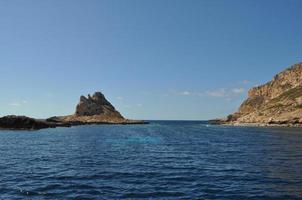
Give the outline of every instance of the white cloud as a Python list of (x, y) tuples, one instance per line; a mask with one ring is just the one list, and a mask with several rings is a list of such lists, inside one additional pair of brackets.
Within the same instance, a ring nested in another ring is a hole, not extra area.
[(244, 88), (234, 88), (233, 87), (232, 92), (236, 94), (240, 94), (246, 91), (245, 90)]
[(116, 99), (121, 101), (125, 99), (124, 98), (120, 96), (119, 96), (117, 97), (116, 98)]
[[(189, 90), (181, 91), (172, 91), (173, 96), (174, 95), (181, 96), (193, 96), (202, 97), (206, 96), (216, 98), (220, 98), (230, 101), (235, 98), (246, 92), (246, 89), (242, 87), (235, 87), (233, 88), (221, 88), (210, 90), (203, 92), (193, 92)], [(169, 94), (165, 95), (168, 96), (168, 95)]]
[(250, 82), (247, 80), (243, 80), (242, 83), (244, 84), (248, 84)]
[(207, 95), (213, 97), (217, 97), (221, 98), (222, 97), (226, 97), (227, 95), (226, 90), (224, 89), (217, 89), (219, 90), (207, 91), (206, 93)]
[(8, 104), (11, 106), (18, 107), (19, 107), (23, 104), (17, 102), (13, 102)]
[(165, 96), (175, 95), (178, 96), (188, 96), (195, 95), (191, 92), (186, 90), (187, 91), (170, 91), (169, 93), (162, 95)]
[(207, 91), (206, 94), (208, 96), (216, 98), (222, 98), (226, 100), (226, 101), (230, 101), (236, 98), (245, 92), (247, 90), (244, 88), (230, 88), (226, 89), (222, 88), (220, 89), (219, 89), (211, 91)]
[(19, 102), (12, 102), (7, 105), (17, 107), (24, 106), (22, 105), (29, 103), (25, 100), (23, 100)]
[(192, 94), (188, 91), (182, 91), (184, 92), (179, 92), (178, 95), (184, 96), (188, 96)]
[(139, 103), (140, 104), (137, 104), (138, 107), (142, 107), (143, 105)]

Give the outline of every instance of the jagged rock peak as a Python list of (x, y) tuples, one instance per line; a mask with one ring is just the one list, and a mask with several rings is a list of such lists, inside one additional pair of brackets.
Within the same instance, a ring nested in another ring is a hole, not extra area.
[(92, 96), (89, 94), (88, 93), (88, 97), (86, 97), (82, 95), (80, 98), (80, 102), (87, 102), (94, 103), (92, 102), (99, 104), (106, 105), (112, 108), (113, 109), (115, 108), (112, 105), (105, 97), (101, 92), (95, 92)]
[(92, 96), (89, 94), (88, 93), (88, 97), (82, 96), (80, 97), (80, 101), (76, 108), (76, 115), (83, 116), (101, 115), (115, 113), (117, 112), (114, 107), (105, 97), (101, 92), (95, 92)]

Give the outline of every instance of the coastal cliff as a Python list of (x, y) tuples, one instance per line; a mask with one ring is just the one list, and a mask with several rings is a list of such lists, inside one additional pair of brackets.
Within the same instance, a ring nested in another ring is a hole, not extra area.
[(263, 85), (250, 89), (248, 93), (248, 98), (242, 103), (237, 112), (228, 116), (226, 120), (218, 120), (217, 123), (226, 124), (233, 124), (237, 125), (244, 124), (276, 125), (293, 125), (302, 126), (302, 63), (298, 63), (278, 74), (269, 82)]

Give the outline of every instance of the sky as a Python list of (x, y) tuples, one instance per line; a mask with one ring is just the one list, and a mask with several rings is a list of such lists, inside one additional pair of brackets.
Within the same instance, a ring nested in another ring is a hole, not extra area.
[(138, 119), (205, 120), (225, 116), (235, 111), (246, 97), (249, 88), (267, 82), (277, 73), (295, 63), (302, 61), (302, 0), (140, 0), (8, 0), (2, 0), (0, 6), (0, 116), (14, 114), (42, 118), (58, 115), (65, 115), (73, 113), (80, 96), (99, 91), (103, 92), (109, 101), (127, 118)]

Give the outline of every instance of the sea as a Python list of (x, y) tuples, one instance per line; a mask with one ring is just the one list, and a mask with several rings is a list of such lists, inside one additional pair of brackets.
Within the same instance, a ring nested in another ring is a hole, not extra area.
[(152, 121), (146, 125), (92, 125), (63, 128), (45, 129), (37, 131), (16, 131), (0, 130), (0, 200), (29, 199), (37, 200), (44, 199), (76, 199), (80, 200), (91, 199), (234, 199), (273, 199), (302, 199), (302, 129), (296, 128), (256, 127), (238, 127), (211, 125), (204, 121)]

